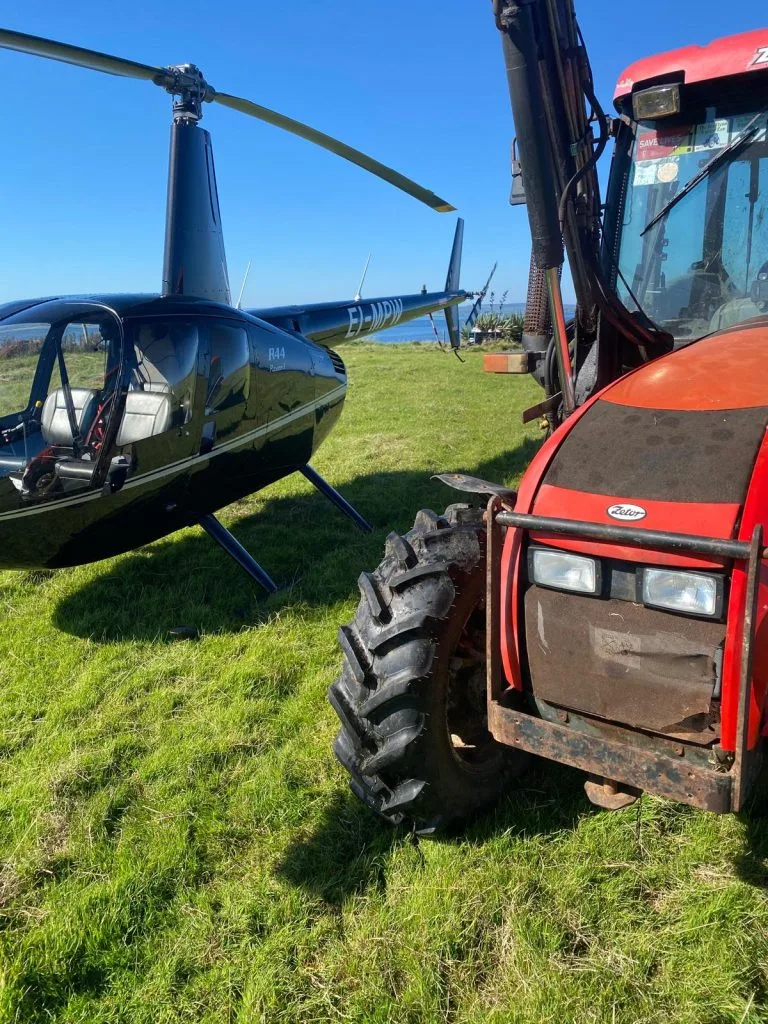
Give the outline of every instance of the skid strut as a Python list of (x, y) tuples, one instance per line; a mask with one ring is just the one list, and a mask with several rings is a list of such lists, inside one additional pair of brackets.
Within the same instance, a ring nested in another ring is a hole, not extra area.
[(206, 514), (200, 518), (199, 524), (214, 541), (253, 579), (271, 595), (279, 589), (276, 583), (251, 555), (236, 539), (216, 518), (213, 514)]
[(373, 528), (363, 516), (334, 488), (310, 466), (306, 464), (298, 469), (315, 488), (332, 502), (336, 507), (351, 519), (360, 530), (366, 533), (371, 533)]

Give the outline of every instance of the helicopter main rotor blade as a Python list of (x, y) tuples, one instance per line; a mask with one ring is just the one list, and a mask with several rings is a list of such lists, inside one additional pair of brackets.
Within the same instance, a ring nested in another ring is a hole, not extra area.
[(166, 69), (154, 67), (96, 51), (32, 35), (0, 28), (0, 47), (54, 60), (110, 74), (149, 81), (164, 87), (172, 84), (174, 79), (172, 74)]
[[(456, 208), (432, 192), (391, 168), (336, 139), (294, 119), (251, 101), (225, 93), (217, 92), (205, 82), (195, 69), (198, 79), (194, 82), (205, 91), (199, 98), (205, 101), (212, 101), (273, 125), (313, 143), (355, 164), (386, 181), (439, 212), (450, 212)], [(100, 52), (45, 38), (0, 28), (0, 47), (119, 76), (149, 81), (175, 94), (183, 92), (185, 67), (158, 68)]]
[(322, 132), (294, 119), (251, 101), (217, 91), (211, 100), (215, 102), (278, 127), (317, 145), (351, 162), (377, 176), (424, 203), (438, 212), (452, 212), (455, 208), (431, 191), (375, 159)]

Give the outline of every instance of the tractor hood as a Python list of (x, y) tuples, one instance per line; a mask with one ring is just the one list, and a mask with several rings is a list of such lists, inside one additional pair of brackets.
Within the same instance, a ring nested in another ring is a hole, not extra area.
[[(587, 409), (559, 428), (562, 438), (540, 481), (532, 510), (536, 514), (725, 538), (734, 537), (755, 461), (768, 424), (768, 320), (718, 333), (647, 364), (608, 387)], [(648, 560), (646, 551), (625, 547), (617, 557)], [(559, 546), (591, 550), (591, 544), (558, 542)], [(659, 555), (656, 561), (668, 562), (672, 556)], [(690, 564), (712, 564), (689, 558)]]

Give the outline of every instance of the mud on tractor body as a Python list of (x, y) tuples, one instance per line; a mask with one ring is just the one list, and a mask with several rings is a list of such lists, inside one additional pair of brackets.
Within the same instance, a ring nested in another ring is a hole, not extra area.
[[(517, 136), (514, 203), (525, 193), (534, 250), (524, 342), (529, 368), (546, 390), (544, 400), (529, 415), (547, 415), (552, 431), (527, 469), (516, 494), (499, 485), (453, 476), (449, 481), (474, 497), (439, 514), (422, 510), (408, 535), (390, 535), (381, 566), (360, 576), (361, 603), (354, 621), (340, 630), (344, 667), (329, 696), (342, 724), (334, 747), (357, 795), (384, 817), (428, 833), (452, 824), (496, 800), (534, 754), (583, 769), (589, 798), (606, 809), (622, 807), (644, 791), (717, 812), (741, 810), (760, 767), (763, 735), (768, 732), (768, 578), (763, 541), (768, 525), (768, 376), (768, 30), (642, 60), (622, 74), (615, 95), (618, 118), (606, 117), (597, 101), (570, 0), (497, 0), (493, 7), (502, 36)], [(565, 248), (578, 301), (575, 319), (566, 325), (558, 283)], [(601, 204), (594, 164), (612, 136), (615, 147), (606, 205)]]

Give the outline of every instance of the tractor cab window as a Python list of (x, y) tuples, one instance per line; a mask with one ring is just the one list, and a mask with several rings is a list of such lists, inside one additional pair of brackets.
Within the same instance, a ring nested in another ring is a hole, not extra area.
[(618, 231), (618, 258), (612, 268), (619, 296), (630, 311), (640, 310), (675, 337), (677, 346), (768, 312), (768, 113), (741, 107), (707, 107), (670, 119), (634, 124), (634, 138), (627, 170), (626, 193)]

